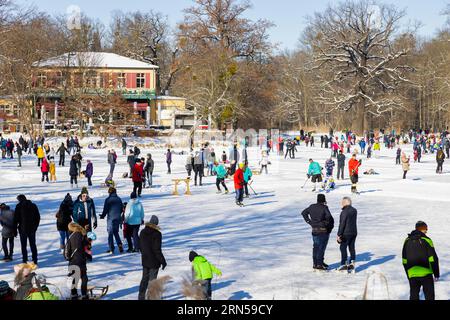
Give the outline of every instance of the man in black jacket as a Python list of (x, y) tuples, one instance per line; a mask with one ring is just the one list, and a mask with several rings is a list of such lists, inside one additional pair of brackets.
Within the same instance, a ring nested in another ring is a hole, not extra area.
[(65, 249), (64, 255), (66, 260), (69, 261), (69, 274), (73, 277), (71, 292), (71, 296), (72, 300), (78, 300), (79, 297), (77, 292), (78, 282), (81, 278), (81, 289), (82, 299), (86, 300), (88, 299), (87, 290), (88, 281), (87, 272), (87, 256), (85, 252), (85, 249), (88, 244), (86, 236), (87, 232), (82, 226), (72, 222), (68, 227), (69, 232), (71, 233)]
[(306, 222), (312, 227), (313, 247), (313, 269), (318, 270), (327, 270), (328, 265), (324, 263), (324, 257), (330, 234), (334, 227), (334, 220), (327, 206), (325, 195), (319, 194), (317, 198), (317, 204), (313, 204), (302, 212), (302, 215)]
[[(338, 231), (337, 236), (337, 241), (340, 245), (341, 257), (341, 266), (337, 269), (340, 271), (350, 270), (354, 270), (355, 268), (356, 253), (355, 252), (355, 242), (357, 235), (357, 210), (352, 207), (352, 200), (348, 197), (344, 197), (342, 201), (342, 211), (340, 217), (340, 222)], [(350, 252), (350, 263), (348, 263), (347, 247)]]
[(36, 205), (26, 198), (25, 195), (19, 195), (17, 199), (19, 203), (17, 205), (15, 209), (14, 216), (14, 223), (18, 228), (20, 237), (21, 247), (22, 251), (23, 263), (28, 263), (27, 241), (29, 242), (32, 255), (33, 262), (37, 265), (38, 261), (38, 254), (36, 244), (36, 232), (38, 228), (40, 221), (40, 214), (38, 209)]
[(343, 153), (341, 149), (337, 157), (337, 177), (338, 181), (340, 179), (344, 180), (344, 172), (346, 157)]
[(439, 260), (432, 241), (426, 234), (428, 230), (428, 225), (424, 222), (420, 221), (416, 223), (415, 230), (410, 233), (405, 241), (402, 252), (402, 262), (410, 284), (410, 300), (419, 300), (420, 289), (423, 287), (424, 296), (426, 300), (435, 300), (434, 280), (438, 280), (440, 276), (439, 265)]
[(152, 216), (150, 220), (140, 234), (140, 243), (142, 258), (143, 274), (140, 286), (138, 300), (145, 300), (147, 289), (150, 281), (155, 280), (157, 277), (159, 269), (162, 265), (162, 271), (166, 268), (167, 264), (161, 249), (162, 243), (162, 236), (158, 226), (159, 220), (157, 216)]
[(59, 166), (65, 166), (65, 154), (66, 152), (69, 156), (70, 155), (69, 151), (65, 146), (63, 142), (62, 142), (60, 147), (58, 149), (56, 153), (57, 154), (59, 154)]

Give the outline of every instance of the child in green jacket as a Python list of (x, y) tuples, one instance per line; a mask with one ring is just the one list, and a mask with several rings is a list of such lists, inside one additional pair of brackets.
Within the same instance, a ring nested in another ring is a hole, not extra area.
[(213, 172), (215, 172), (216, 176), (216, 184), (218, 191), (217, 193), (222, 193), (220, 186), (221, 185), (224, 187), (226, 195), (227, 193), (228, 195), (229, 191), (225, 183), (225, 180), (228, 173), (223, 164), (220, 164), (216, 161), (214, 164)]
[(212, 293), (211, 282), (214, 274), (221, 276), (222, 272), (217, 268), (213, 265), (207, 261), (207, 259), (202, 256), (198, 255), (194, 250), (189, 253), (189, 259), (192, 263), (193, 278), (198, 282), (199, 282), (202, 288), (204, 294), (205, 300), (212, 300)]

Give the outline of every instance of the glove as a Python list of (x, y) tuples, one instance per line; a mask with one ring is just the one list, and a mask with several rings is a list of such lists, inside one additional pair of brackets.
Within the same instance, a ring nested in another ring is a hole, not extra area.
[(312, 176), (309, 174), (307, 174), (307, 177), (310, 178)]
[(162, 266), (162, 270), (164, 270), (166, 268), (167, 264), (168, 263), (163, 263)]

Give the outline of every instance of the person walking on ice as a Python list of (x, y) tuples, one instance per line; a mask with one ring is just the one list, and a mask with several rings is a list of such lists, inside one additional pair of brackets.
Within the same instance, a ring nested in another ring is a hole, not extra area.
[(359, 180), (359, 175), (358, 177), (359, 169), (360, 165), (361, 167), (362, 161), (362, 160), (357, 161), (357, 155), (353, 154), (351, 159), (349, 161), (349, 165), (348, 163), (350, 178), (352, 183), (351, 192), (355, 194), (357, 194), (358, 193), (357, 188), (357, 184)]
[(435, 300), (435, 294), (434, 281), (438, 280), (440, 276), (439, 265), (439, 260), (434, 247), (433, 241), (426, 235), (428, 231), (428, 227), (426, 223), (422, 221), (416, 222), (415, 230), (410, 233), (404, 243), (402, 253), (402, 261), (410, 286), (410, 300), (419, 300), (420, 289), (423, 288), (423, 292), (426, 300)]
[(222, 193), (220, 186), (221, 185), (223, 186), (225, 190), (225, 194), (227, 194), (230, 192), (229, 191), (225, 183), (225, 179), (227, 175), (227, 171), (225, 168), (223, 164), (220, 164), (216, 161), (214, 164), (213, 172), (215, 172), (216, 176), (216, 185), (218, 190), (217, 192), (218, 194)]
[(205, 257), (199, 255), (194, 251), (189, 252), (189, 260), (192, 264), (193, 279), (201, 286), (203, 294), (204, 300), (212, 300), (212, 288), (211, 284), (214, 274), (219, 275), (217, 276), (222, 276), (222, 272), (216, 267), (208, 261)]
[[(341, 257), (341, 265), (338, 269), (338, 271), (354, 271), (356, 258), (355, 243), (357, 235), (357, 211), (352, 205), (352, 200), (348, 197), (344, 197), (341, 203), (342, 207), (342, 211), (340, 215), (340, 221), (337, 236), (337, 241), (340, 245)], [(350, 261), (348, 261), (347, 248), (350, 253)]]

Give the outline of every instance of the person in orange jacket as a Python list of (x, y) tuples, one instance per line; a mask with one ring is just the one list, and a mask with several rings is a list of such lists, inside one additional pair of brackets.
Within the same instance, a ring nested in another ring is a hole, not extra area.
[(359, 171), (359, 167), (361, 166), (362, 162), (362, 160), (357, 161), (357, 158), (356, 154), (353, 154), (351, 159), (349, 161), (349, 165), (348, 163), (349, 168), (350, 180), (351, 178), (352, 185), (351, 189), (352, 193), (358, 193), (357, 188), (357, 184), (359, 179), (358, 175)]
[(245, 166), (244, 163), (240, 163), (239, 166), (234, 175), (234, 182), (236, 194), (236, 203), (237, 205), (242, 207), (243, 205), (243, 199), (244, 191), (243, 189), (245, 181), (244, 180), (244, 174), (243, 170)]
[(46, 158), (44, 157), (42, 160), (41, 170), (42, 176), (42, 180), (41, 180), (43, 183), (45, 178), (48, 183), (49, 181), (49, 175), (48, 177), (49, 169), (49, 164)]

